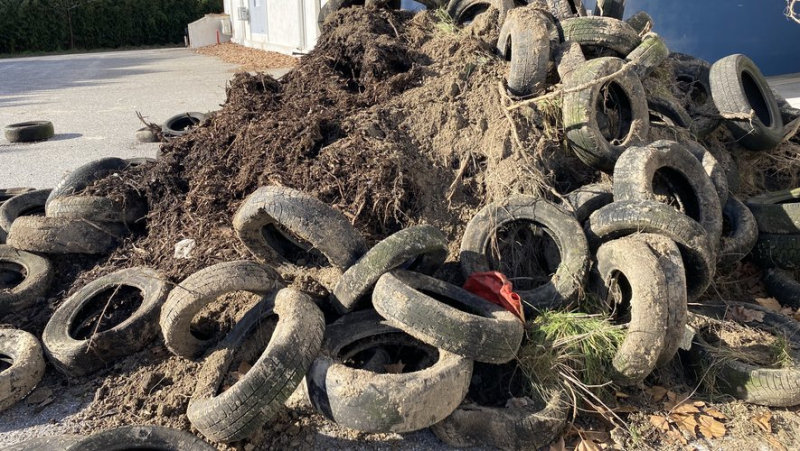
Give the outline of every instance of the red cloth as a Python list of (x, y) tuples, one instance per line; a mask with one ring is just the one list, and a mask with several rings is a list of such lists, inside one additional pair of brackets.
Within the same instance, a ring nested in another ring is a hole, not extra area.
[(513, 291), (512, 283), (500, 272), (492, 271), (494, 272), (473, 273), (464, 285), (464, 289), (488, 301), (501, 306), (512, 312), (524, 322), (525, 320), (520, 296)]

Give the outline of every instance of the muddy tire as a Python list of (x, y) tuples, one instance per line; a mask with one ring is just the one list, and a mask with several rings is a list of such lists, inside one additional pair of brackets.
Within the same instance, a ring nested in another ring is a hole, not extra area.
[(653, 20), (651, 16), (647, 13), (643, 11), (640, 11), (629, 18), (625, 21), (640, 35), (642, 35), (649, 32), (653, 27)]
[[(164, 276), (151, 269), (145, 268), (132, 268), (118, 271), (94, 280), (76, 292), (58, 307), (45, 327), (42, 339), (48, 358), (57, 369), (71, 376), (82, 376), (98, 370), (120, 358), (128, 356), (142, 349), (158, 335), (158, 325), (157, 321), (160, 309), (169, 292), (169, 287)], [(89, 338), (75, 338), (75, 334), (88, 318), (81, 319), (81, 314), (92, 313), (84, 311), (95, 297), (105, 291), (118, 289), (121, 285), (136, 288), (141, 292), (142, 302), (128, 318), (107, 330), (96, 328)]]
[(294, 266), (283, 256), (288, 252), (299, 251), (305, 254), (315, 250), (322, 254), (331, 265), (344, 269), (354, 264), (367, 248), (365, 241), (353, 227), (344, 215), (314, 197), (293, 189), (277, 186), (261, 187), (247, 197), (233, 218), (233, 226), (237, 235), (244, 245), (257, 257), (284, 267)]
[(147, 212), (146, 204), (142, 201), (132, 205), (123, 205), (107, 197), (93, 196), (68, 196), (54, 199), (46, 206), (46, 216), (54, 218), (60, 218), (70, 220), (86, 220), (94, 222), (118, 222), (131, 226), (143, 219)]
[(782, 119), (784, 124), (787, 125), (791, 122), (799, 118), (800, 118), (800, 108), (796, 108), (791, 105), (780, 92), (773, 88), (772, 91), (773, 95), (780, 110)]
[(460, 255), (461, 268), (465, 278), (469, 278), (471, 274), (496, 270), (491, 261), (491, 247), (501, 229), (515, 223), (532, 223), (541, 228), (557, 245), (561, 260), (555, 273), (547, 284), (531, 290), (515, 290), (522, 299), (526, 317), (531, 318), (535, 315), (537, 309), (550, 309), (563, 307), (575, 301), (582, 290), (588, 272), (589, 252), (585, 236), (580, 225), (572, 215), (559, 207), (544, 200), (526, 196), (513, 196), (501, 202), (489, 204), (477, 213), (467, 225), (461, 242)]
[(748, 207), (755, 217), (758, 224), (759, 231), (764, 233), (785, 234), (800, 234), (800, 188), (770, 193), (763, 195), (750, 198), (747, 202)]
[[(604, 84), (596, 84), (578, 91), (565, 94), (563, 102), (563, 114), (567, 139), (570, 146), (580, 160), (591, 167), (608, 172), (612, 171), (615, 163), (626, 148), (643, 144), (649, 132), (649, 116), (645, 92), (639, 77), (628, 71), (620, 74), (613, 80)], [(566, 81), (567, 87), (575, 87), (594, 82), (598, 78), (609, 76), (622, 68), (624, 61), (617, 58), (599, 58), (588, 61), (574, 70)], [(611, 115), (598, 113), (598, 108), (610, 109)]]
[(549, 30), (556, 27), (544, 12), (535, 9), (525, 8), (514, 8), (508, 15), (501, 28), (497, 45), (497, 49), (501, 57), (510, 62), (509, 72), (507, 78), (507, 86), (510, 93), (515, 96), (522, 97), (536, 93), (544, 87), (547, 76), (552, 53)]
[(83, 439), (71, 446), (67, 451), (126, 451), (136, 449), (167, 451), (214, 451), (215, 448), (198, 437), (185, 431), (158, 426), (126, 426), (97, 433)]
[(575, 17), (582, 17), (587, 15), (587, 11), (583, 4), (583, 0), (549, 0), (550, 10), (554, 17), (560, 20)]
[[(476, 361), (497, 364), (505, 363), (515, 358), (523, 337), (523, 323), (518, 317), (501, 306), (491, 303), (461, 288), (427, 276), (407, 271), (396, 270), (383, 275), (376, 284), (372, 297), (374, 309), (392, 325), (427, 344)], [(448, 303), (441, 302), (437, 298), (446, 298)]]
[(17, 219), (11, 227), (7, 240), (8, 245), (20, 250), (48, 254), (109, 254), (118, 246), (121, 240), (129, 231), (123, 224), (106, 222), (94, 222), (42, 217), (25, 216)]
[(747, 207), (734, 197), (730, 195), (723, 211), (723, 216), (728, 223), (729, 227), (729, 232), (721, 238), (720, 250), (718, 254), (718, 265), (723, 267), (732, 265), (740, 261), (750, 253), (758, 240), (758, 232), (756, 220), (753, 215)]
[(120, 171), (126, 168), (128, 164), (125, 160), (114, 157), (104, 158), (90, 162), (79, 167), (72, 171), (62, 178), (47, 198), (46, 205), (55, 198), (74, 195), (79, 193), (96, 181), (104, 178), (115, 172)]
[(598, 183), (584, 186), (573, 191), (567, 196), (572, 208), (574, 216), (582, 225), (590, 215), (599, 209), (613, 202), (613, 190), (611, 185), (603, 184)]
[(51, 190), (36, 190), (12, 197), (0, 205), (0, 244), (5, 241), (13, 223), (16, 219), (22, 216), (43, 216), (45, 211), (45, 202)]
[(147, 127), (139, 128), (135, 133), (135, 137), (138, 142), (143, 143), (155, 143), (160, 142), (158, 135), (151, 130), (151, 129)]
[(598, 246), (604, 242), (625, 236), (640, 233), (653, 233), (672, 239), (679, 247), (686, 271), (688, 297), (690, 301), (696, 299), (705, 292), (713, 278), (716, 267), (707, 232), (700, 224), (666, 204), (654, 201), (622, 201), (613, 203), (593, 213), (585, 225), (587, 237), (593, 246)]
[(795, 278), (791, 272), (775, 268), (764, 270), (762, 278), (768, 293), (775, 298), (782, 306), (789, 307), (796, 309), (800, 308), (800, 282)]
[(517, 6), (513, 0), (450, 0), (447, 6), (447, 12), (457, 25), (461, 25), (472, 18), (477, 13), (489, 7), (495, 7), (499, 12), (499, 18), (498, 22), (499, 26), (503, 25), (507, 13)]
[(447, 445), (460, 448), (487, 447), (505, 450), (538, 449), (545, 447), (557, 439), (565, 429), (568, 417), (572, 408), (568, 394), (563, 390), (555, 389), (547, 400), (540, 402), (545, 406), (508, 407), (504, 408), (488, 407), (472, 404), (464, 404), (457, 409), (447, 418), (431, 427), (432, 432)]
[(641, 79), (647, 77), (659, 66), (665, 62), (669, 54), (669, 50), (664, 41), (659, 35), (651, 32), (642, 37), (641, 43), (626, 57), (626, 61), (636, 64), (633, 70)]
[(186, 112), (174, 116), (165, 121), (162, 127), (162, 132), (165, 137), (177, 137), (182, 136), (188, 133), (196, 127), (203, 123), (206, 119), (206, 115), (198, 112)]
[(614, 51), (622, 57), (626, 57), (640, 44), (641, 40), (637, 32), (626, 23), (614, 18), (594, 16), (580, 17), (566, 19), (561, 21), (565, 41), (574, 41), (579, 43), (582, 47), (591, 46), (596, 48)]
[(609, 17), (621, 20), (624, 14), (624, 10), (625, 0), (597, 0), (594, 15), (597, 16)]
[[(711, 366), (711, 371), (715, 376), (715, 388), (721, 392), (749, 403), (774, 407), (786, 407), (800, 404), (800, 367), (795, 363), (787, 368), (773, 369), (760, 367), (731, 358), (715, 361), (713, 367), (709, 350), (710, 346), (698, 332), (693, 341), (691, 351), (692, 357), (706, 370)], [(696, 315), (711, 317), (717, 320), (727, 319), (726, 311), (737, 306), (763, 313), (763, 321), (746, 322), (746, 326), (761, 329), (773, 334), (777, 334), (789, 341), (790, 354), (794, 362), (800, 361), (800, 354), (797, 350), (797, 341), (800, 336), (800, 324), (790, 317), (764, 308), (757, 305), (736, 303), (719, 306), (705, 306), (693, 307), (689, 310)], [(738, 322), (737, 317), (733, 315), (732, 319)]]
[(35, 191), (35, 188), (4, 188), (0, 190), (0, 207), (3, 203), (16, 196), (34, 191)]
[(37, 437), (3, 448), (0, 451), (65, 451), (71, 446), (84, 438), (80, 435), (54, 435), (52, 436)]
[[(466, 395), (472, 375), (473, 361), (442, 350), (438, 350), (415, 340), (408, 342), (409, 337), (401, 331), (391, 326), (374, 311), (361, 311), (347, 315), (327, 328), (321, 356), (314, 361), (306, 378), (309, 397), (314, 408), (328, 419), (348, 428), (364, 432), (385, 433), (393, 432), (400, 433), (424, 429), (444, 419), (456, 409)], [(432, 365), (422, 367), (415, 371), (397, 374), (381, 374), (351, 367), (342, 363), (355, 355), (356, 351), (403, 341), (405, 346), (419, 349), (432, 355)]]
[[(601, 299), (611, 306), (616, 303), (630, 305), (630, 317), (625, 338), (618, 349), (612, 362), (614, 370), (613, 378), (616, 383), (629, 386), (638, 384), (656, 368), (658, 360), (669, 361), (677, 351), (681, 338), (674, 335), (683, 331), (686, 319), (686, 287), (685, 272), (677, 246), (667, 238), (656, 235), (643, 234), (613, 240), (602, 245), (596, 253), (596, 290)], [(676, 318), (682, 309), (683, 324), (671, 324), (671, 312)], [(612, 291), (616, 285), (623, 299), (614, 299)], [(665, 354), (668, 333), (672, 348)]]
[(777, 146), (783, 138), (783, 121), (777, 103), (765, 78), (752, 60), (741, 54), (729, 56), (718, 61), (710, 69), (710, 80), (714, 102), (722, 115), (744, 115), (741, 119), (726, 119), (725, 124), (740, 144), (750, 150), (768, 150)]
[(245, 291), (261, 295), (267, 295), (283, 288), (279, 274), (270, 268), (253, 262), (245, 261), (236, 261), (217, 264), (201, 270), (189, 276), (177, 285), (170, 293), (162, 309), (159, 322), (167, 348), (176, 355), (189, 358), (196, 357), (212, 344), (211, 340), (201, 340), (192, 333), (190, 328), (192, 320), (203, 308), (221, 295), (236, 291)]
[(669, 57), (673, 71), (673, 77), (675, 81), (675, 94), (682, 102), (685, 109), (694, 120), (694, 126), (692, 130), (697, 137), (703, 138), (718, 128), (721, 123), (719, 112), (713, 100), (710, 79), (710, 64), (703, 60), (687, 55), (679, 53), (672, 53)]
[(684, 128), (688, 130), (693, 127), (693, 121), (691, 117), (688, 113), (674, 97), (668, 94), (660, 93), (648, 93), (647, 102), (650, 111), (651, 125), (654, 127), (658, 125), (666, 127), (673, 127)]
[(683, 208), (684, 213), (701, 224), (706, 230), (715, 253), (722, 231), (722, 210), (720, 204), (720, 199), (715, 187), (700, 161), (682, 145), (672, 141), (657, 141), (645, 147), (632, 148), (621, 155), (617, 162), (614, 172), (614, 200), (619, 201), (659, 200), (659, 195), (654, 191), (655, 180), (661, 179), (671, 195), (675, 196)]
[[(0, 289), (0, 314), (18, 313), (34, 305), (41, 300), (49, 288), (54, 275), (53, 267), (48, 260), (37, 255), (15, 249), (4, 245), (0, 245), (0, 268), (16, 271), (18, 267), (24, 270), (24, 278), (18, 285)], [(11, 268), (6, 267), (10, 264)]]
[(701, 144), (694, 141), (687, 141), (683, 145), (701, 164), (706, 173), (709, 177), (715, 189), (718, 196), (720, 205), (724, 207), (728, 200), (729, 196), (728, 177), (723, 166), (710, 151)]
[[(309, 296), (291, 289), (283, 289), (265, 305), (259, 305), (247, 313), (214, 353), (207, 358), (198, 378), (198, 384), (188, 406), (187, 415), (193, 425), (205, 436), (213, 441), (227, 443), (247, 438), (270, 421), (284, 408), (284, 404), (301, 382), (320, 350), (325, 328), (324, 317)], [(278, 315), (277, 323), (267, 346), (250, 370), (226, 391), (219, 393), (219, 389), (232, 362), (235, 350), (244, 342), (244, 336), (253, 331), (270, 314)]]
[(0, 353), (5, 361), (11, 365), (0, 373), (0, 412), (14, 405), (32, 391), (42, 378), (45, 370), (45, 364), (40, 343), (34, 336), (24, 331), (11, 329), (0, 329)]
[(771, 234), (761, 233), (751, 253), (752, 260), (761, 268), (800, 269), (800, 234)]
[(54, 136), (54, 128), (52, 122), (48, 121), (30, 121), (27, 122), (11, 124), (4, 126), (4, 133), (6, 140), (10, 143), (14, 143), (35, 142), (48, 140)]
[(429, 224), (407, 228), (392, 235), (377, 244), (342, 275), (333, 290), (332, 303), (341, 314), (353, 310), (362, 299), (367, 296), (382, 275), (397, 268), (409, 270), (429, 275), (434, 273), (446, 261), (448, 250), (447, 240), (439, 230)]

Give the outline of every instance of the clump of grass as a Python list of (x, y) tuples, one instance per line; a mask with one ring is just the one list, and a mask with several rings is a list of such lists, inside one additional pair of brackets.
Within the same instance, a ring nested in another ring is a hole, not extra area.
[(447, 12), (445, 8), (440, 8), (435, 10), (434, 15), (435, 21), (435, 25), (436, 29), (443, 33), (450, 34), (454, 34), (457, 32), (457, 28), (453, 19)]

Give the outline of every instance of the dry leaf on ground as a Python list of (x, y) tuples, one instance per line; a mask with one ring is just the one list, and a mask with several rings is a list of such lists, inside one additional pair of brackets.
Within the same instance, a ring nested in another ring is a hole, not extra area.
[(771, 298), (756, 298), (755, 301), (761, 306), (770, 310), (777, 312), (781, 312), (782, 308), (781, 304), (774, 298), (770, 297)]
[(704, 411), (705, 414), (709, 415), (714, 418), (720, 420), (728, 420), (727, 416), (720, 411), (714, 408), (706, 408)]
[(738, 305), (733, 308), (728, 310), (726, 314), (726, 319), (728, 319), (746, 323), (753, 322), (763, 322), (764, 317), (765, 313), (757, 310), (749, 309), (740, 305)]
[(575, 451), (602, 451), (601, 447), (592, 441), (588, 440), (581, 440), (577, 446), (575, 447)]
[(666, 388), (659, 386), (655, 386), (650, 388), (646, 391), (652, 398), (654, 402), (660, 402), (666, 395), (668, 390)]
[(767, 411), (765, 413), (752, 418), (752, 422), (758, 426), (761, 430), (768, 433), (772, 432), (771, 422), (772, 416), (771, 412)]
[(564, 437), (562, 436), (555, 442), (550, 445), (549, 450), (550, 451), (566, 451), (565, 440), (564, 442)]
[(696, 432), (696, 427), (699, 425), (693, 414), (692, 415), (671, 414), (670, 417), (680, 429), (685, 432), (694, 439), (697, 437)]
[(727, 430), (724, 424), (711, 417), (712, 416), (703, 415), (699, 417), (699, 432), (707, 438), (721, 438), (726, 434)]
[(666, 433), (669, 429), (669, 423), (667, 419), (661, 416), (651, 415), (649, 418), (650, 423), (658, 429)]
[(684, 403), (684, 404), (679, 405), (672, 410), (672, 413), (679, 414), (685, 414), (683, 415), (689, 414), (700, 413), (700, 410), (692, 404), (688, 404)]

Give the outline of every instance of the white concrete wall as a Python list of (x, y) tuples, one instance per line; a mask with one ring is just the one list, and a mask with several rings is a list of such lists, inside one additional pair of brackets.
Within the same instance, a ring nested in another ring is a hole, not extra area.
[(219, 32), (219, 43), (231, 41), (231, 36), (222, 34), (222, 20), (228, 20), (229, 16), (225, 14), (209, 14), (198, 20), (189, 24), (188, 27), (190, 47), (195, 48), (203, 47), (217, 44), (217, 32)]
[[(250, 47), (290, 54), (295, 53), (306, 53), (312, 49), (316, 43), (318, 37), (317, 18), (321, 3), (327, 0), (259, 0), (260, 11), (251, 14), (251, 18), (255, 19), (260, 17), (265, 6), (266, 24), (260, 23), (258, 27), (246, 21), (239, 20), (238, 15), (239, 6), (245, 6), (251, 9), (256, 7), (255, 0), (224, 0), (225, 10), (230, 12), (234, 30), (233, 41), (240, 44)], [(253, 33), (254, 28), (263, 32)]]

